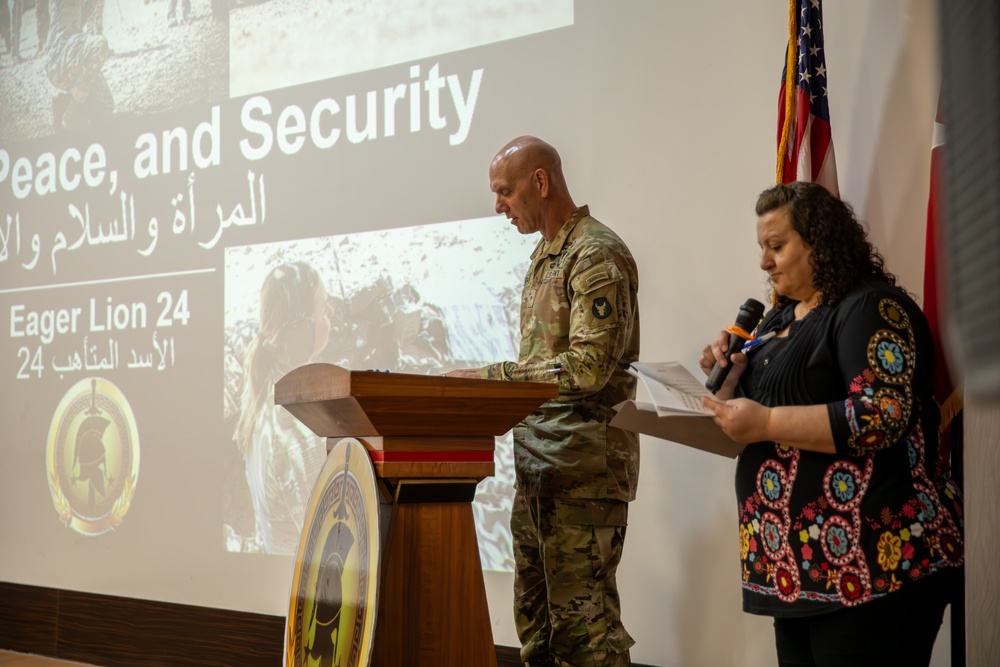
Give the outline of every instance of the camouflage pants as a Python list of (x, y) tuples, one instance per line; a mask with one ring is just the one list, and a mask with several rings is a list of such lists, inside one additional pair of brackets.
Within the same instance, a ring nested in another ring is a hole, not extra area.
[(626, 529), (628, 504), (622, 501), (525, 497), (518, 492), (515, 496), (511, 520), (515, 562), (514, 604), (515, 624), (521, 643), (521, 659), (533, 667), (626, 667), (630, 665), (629, 648), (635, 643), (621, 624), (616, 572), (621, 556)]

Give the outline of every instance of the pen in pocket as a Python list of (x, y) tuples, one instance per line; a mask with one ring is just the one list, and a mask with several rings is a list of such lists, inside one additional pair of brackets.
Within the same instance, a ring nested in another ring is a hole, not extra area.
[(777, 333), (773, 331), (745, 343), (741, 348), (741, 352), (745, 353), (753, 349), (774, 337)]

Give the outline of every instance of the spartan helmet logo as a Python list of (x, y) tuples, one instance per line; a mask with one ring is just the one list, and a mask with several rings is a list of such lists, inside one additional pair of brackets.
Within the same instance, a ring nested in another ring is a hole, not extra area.
[(63, 396), (53, 415), (46, 451), (46, 463), (49, 485), (55, 509), (64, 525), (84, 535), (96, 536), (119, 527), (128, 511), (135, 492), (139, 465), (139, 448), (138, 431), (132, 411), (126, 398), (114, 384), (104, 378), (88, 378), (75, 383)]
[(343, 600), (343, 578), (346, 561), (355, 539), (347, 525), (339, 522), (328, 534), (324, 546), (311, 622), (312, 643), (308, 648), (309, 657), (314, 660), (319, 660), (320, 667), (337, 667), (339, 663), (336, 658), (340, 637), (339, 630)]
[(101, 415), (96, 403), (96, 380), (92, 380), (91, 406), (77, 433), (73, 458), (72, 482), (76, 484), (88, 484), (88, 509), (93, 511), (97, 502), (104, 499), (106, 489), (114, 480), (107, 470), (106, 453), (103, 435), (111, 422)]
[[(340, 637), (339, 631), (343, 601), (343, 579), (346, 561), (356, 540), (344, 520), (349, 517), (345, 502), (348, 471), (346, 465), (340, 477), (340, 502), (332, 514), (338, 521), (327, 534), (324, 544), (309, 629), (311, 644), (307, 647), (310, 660), (319, 660), (319, 667), (339, 667), (337, 656)], [(349, 463), (351, 451), (348, 447), (345, 463)]]

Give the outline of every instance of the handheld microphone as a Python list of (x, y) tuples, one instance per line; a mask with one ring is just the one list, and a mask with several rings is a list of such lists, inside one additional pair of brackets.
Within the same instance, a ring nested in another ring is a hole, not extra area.
[(740, 308), (734, 325), (726, 329), (730, 331), (729, 345), (725, 357), (728, 365), (722, 367), (717, 361), (706, 381), (705, 386), (714, 394), (720, 389), (732, 367), (731, 356), (741, 348), (745, 340), (751, 339), (751, 333), (759, 323), (764, 313), (764, 305), (759, 301), (749, 298)]

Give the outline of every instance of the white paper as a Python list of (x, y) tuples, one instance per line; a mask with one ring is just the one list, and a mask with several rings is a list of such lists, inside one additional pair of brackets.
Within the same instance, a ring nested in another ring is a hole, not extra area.
[(701, 403), (701, 396), (711, 395), (704, 385), (679, 362), (660, 362), (656, 363), (634, 362), (627, 370), (642, 381), (659, 416), (703, 416), (712, 414), (710, 410)]

